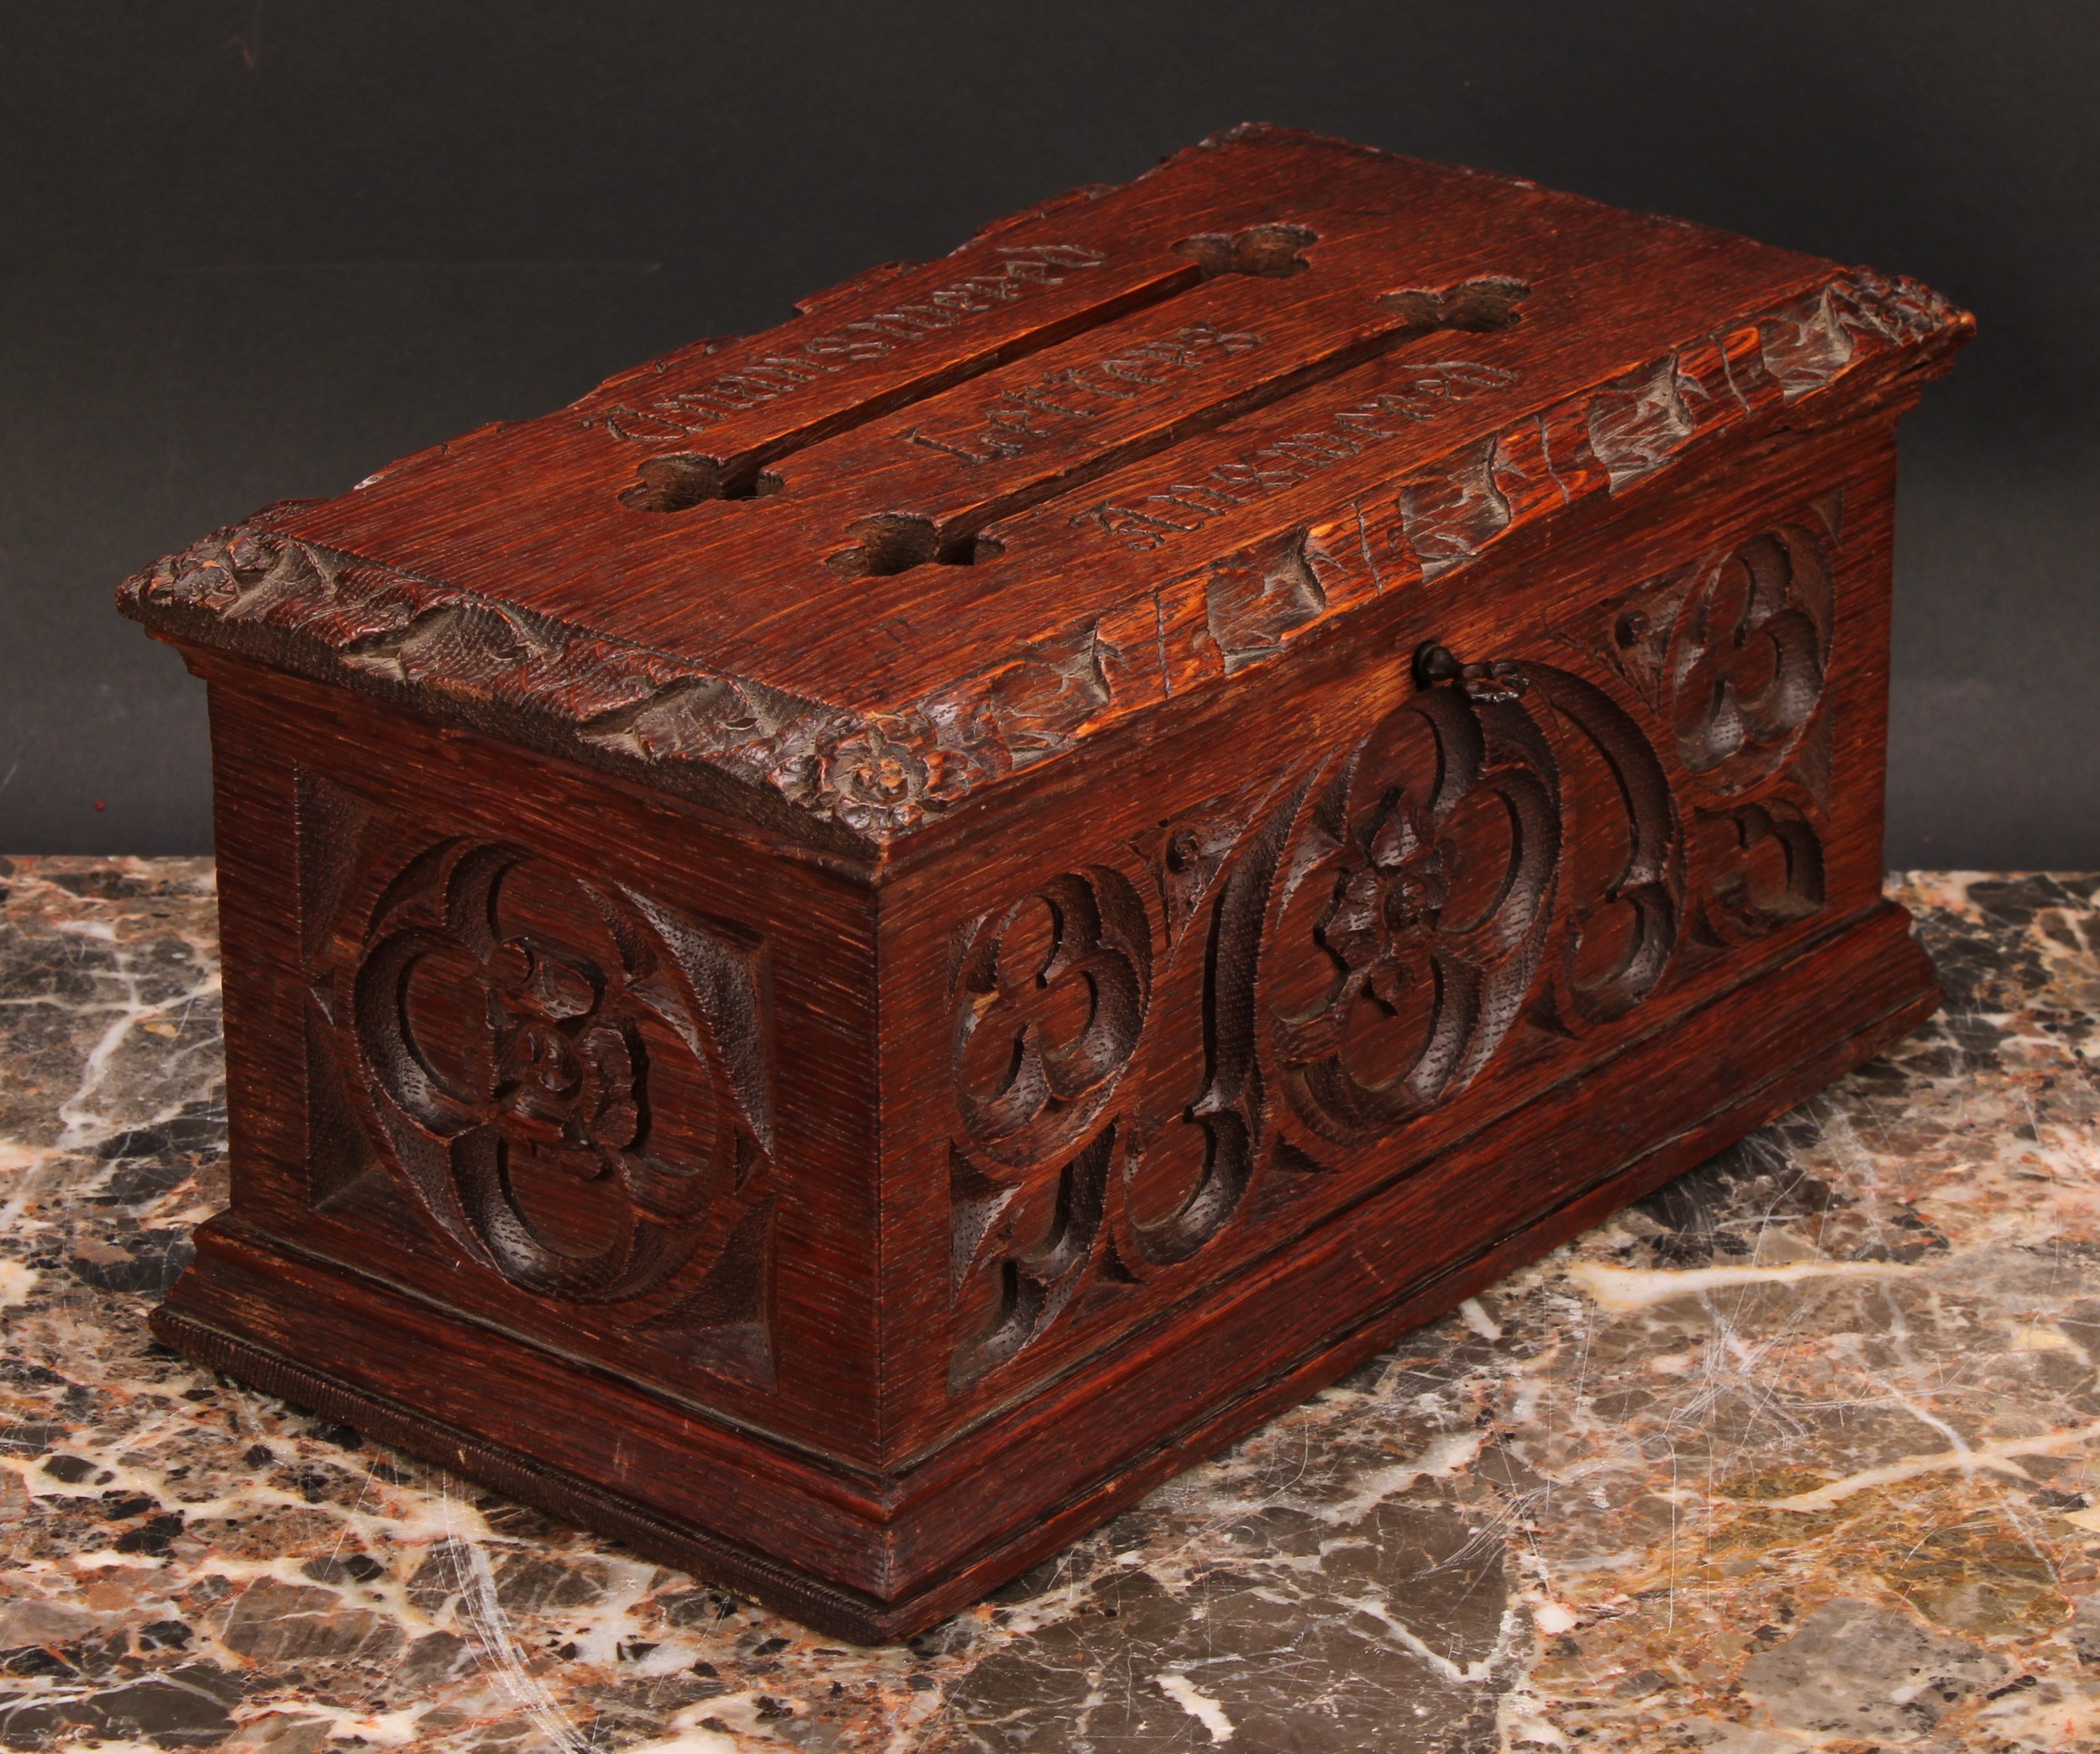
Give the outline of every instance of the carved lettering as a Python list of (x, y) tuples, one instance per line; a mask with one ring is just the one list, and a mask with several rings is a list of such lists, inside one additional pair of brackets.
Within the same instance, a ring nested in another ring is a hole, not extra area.
[(1210, 467), (1204, 475), (1095, 502), (1071, 516), (1070, 526), (1095, 530), (1140, 553), (1159, 548), (1173, 534), (1186, 533), (1274, 492), (1295, 486), (1376, 444), (1395, 438), (1483, 391), (1515, 384), (1516, 372), (1466, 360), (1421, 365), (1394, 387), (1326, 414), (1327, 428), (1288, 433)]
[[(286, 537), (280, 527), (290, 509), (217, 533), (127, 580), (118, 599), (126, 613), (186, 640), (270, 654), (270, 662), (334, 680), (363, 671), (426, 691), (430, 711), (481, 723), (489, 712), (522, 715), (552, 743), (587, 760), (616, 757), (649, 764), (653, 784), (707, 796), (723, 774), (880, 841), (902, 834), (1016, 764), (1000, 743), (996, 719), (945, 710), (968, 677), (936, 684), (919, 702), (869, 715), (799, 698), (586, 628), (526, 617), (493, 598)], [(1645, 478), (1692, 444), (1770, 417), (1786, 393), (1774, 371), (1805, 357), (1782, 324), (1819, 326), (1826, 308), (1851, 351), (1817, 343), (1818, 370), (1891, 370), (1898, 349), (1950, 349), (1968, 333), (1968, 318), (1924, 288), (1856, 271), (1830, 282), (1827, 304), (1759, 313), (1623, 378), (1604, 392), (1576, 395), (1501, 429), (1485, 476), (1468, 447), (1387, 491), (1414, 491), (1417, 527), (1444, 544), (1432, 558), (1452, 569), (1588, 496)], [(1330, 468), (1352, 465), (1472, 389), (1453, 365), (1442, 386), (1395, 406), (1368, 399), (1316, 423), (1297, 416), (1278, 439), (1197, 469), (1184, 460), (1152, 490), (1107, 498), (1075, 514), (1075, 523), (1137, 549), (1156, 548)], [(1645, 697), (1676, 685), (1664, 673), (1689, 580), (1646, 601), (1625, 600), (1604, 652), (1607, 660)], [(663, 449), (622, 494), (624, 503), (659, 512), (769, 488), (763, 471), (731, 473), (717, 460)], [(1416, 563), (1403, 516), (1368, 523), (1373, 490), (1357, 483), (1305, 525), (1354, 521), (1375, 588), (1333, 602), (1346, 615), (1389, 590)], [(924, 560), (981, 559), (1003, 530), (942, 532), (929, 524), (853, 549), (853, 571), (879, 574)], [(1158, 680), (1179, 694), (1189, 680), (1169, 662), (1169, 596), (1149, 583), (1095, 620), (1158, 619)], [(1267, 532), (1168, 588), (1205, 602), (1209, 575), (1266, 566)], [(1082, 721), (1090, 731), (1143, 709), (1164, 689), (1122, 688)], [(1111, 406), (1110, 389), (1157, 394), (1127, 380), (1094, 372), (1097, 407)], [(1798, 657), (1770, 705), (1793, 715)], [(1734, 698), (1764, 697), (1747, 671), (1731, 684)], [(659, 447), (685, 427), (649, 416)], [(1763, 760), (1772, 748), (1770, 722), (1747, 742)], [(1294, 611), (1272, 624), (1282, 640), (1307, 620)], [(1053, 252), (1037, 251), (1044, 272), (1063, 272)], [(457, 656), (467, 677), (433, 668)], [(999, 670), (974, 655), (970, 676)], [(1079, 407), (1045, 386), (1046, 402)]]
[(1215, 360), (1242, 354), (1263, 344), (1263, 336), (1251, 331), (1224, 330), (1207, 322), (1184, 326), (1154, 341), (1124, 346), (1115, 354), (1085, 365), (1050, 370), (1024, 388), (1005, 390), (964, 423), (938, 428), (911, 427), (902, 434), (907, 442), (953, 456), (968, 466), (1018, 457), (1033, 444), (1063, 436), (1071, 423), (1094, 421), (1140, 396), (1144, 388), (1168, 385), (1175, 376), (1200, 370)]
[(734, 412), (745, 412), (795, 395), (823, 376), (877, 361), (959, 326), (969, 318), (1019, 299), (1032, 286), (1059, 286), (1074, 273), (1100, 266), (1106, 258), (1097, 251), (1068, 244), (1000, 249), (997, 265), (932, 291), (921, 299), (896, 304), (835, 325), (837, 332), (809, 338), (793, 349), (640, 402), (624, 402), (585, 417), (617, 438), (649, 444), (703, 433)]

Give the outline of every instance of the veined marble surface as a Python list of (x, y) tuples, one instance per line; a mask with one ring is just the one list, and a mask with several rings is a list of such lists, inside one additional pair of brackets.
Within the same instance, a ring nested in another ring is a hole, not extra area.
[(524, 1750), (1157, 1751), (2064, 1751), (2100, 1745), (2100, 877), (1910, 876), (1892, 891), (1914, 909), (1950, 999), (1940, 1019), (1819, 1100), (1432, 1326), (909, 1648), (850, 1649), (181, 1362), (150, 1342), (144, 1316), (227, 1191), (211, 868), (202, 861), (0, 859), (0, 1743), (11, 1747)]

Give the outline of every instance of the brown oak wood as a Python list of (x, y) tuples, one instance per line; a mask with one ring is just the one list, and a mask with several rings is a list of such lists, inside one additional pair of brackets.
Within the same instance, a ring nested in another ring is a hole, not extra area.
[(1879, 893), (1895, 422), (1973, 326), (1927, 289), (1483, 175), (1256, 128), (999, 223), (940, 263), (876, 270), (760, 337), (700, 344), (618, 377), (568, 409), (405, 459), (337, 500), (276, 506), (128, 580), (119, 606), (181, 648), (213, 693), (234, 1196), (155, 1322), (171, 1344), (853, 1637), (900, 1636), (958, 1607), (1391, 1338), (1798, 1101), (1915, 1024), (1938, 1000), (1929, 970)]

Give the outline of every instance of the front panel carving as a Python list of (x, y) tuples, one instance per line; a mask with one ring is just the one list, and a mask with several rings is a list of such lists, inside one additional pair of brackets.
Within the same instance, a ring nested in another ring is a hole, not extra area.
[(1108, 863), (1075, 871), (977, 920), (960, 932), (952, 985), (958, 1084), (951, 1162), (954, 1386), (963, 1390), (1061, 1322), (1084, 1321), (1214, 1248), (1226, 1237), (1445, 1107), (1503, 1059), (1567, 1054), (1572, 1042), (1625, 1020), (1685, 971), (1813, 915), (1820, 906), (1830, 729), (1827, 706), (1836, 497), (1641, 584), (1567, 635), (1568, 660), (1473, 662), (1425, 649), (1414, 688), (1354, 743), (1317, 755), (1265, 791), (1198, 806)]
[(1597, 648), (1668, 728), (1690, 811), (1688, 827), (1701, 937), (1716, 945), (1743, 943), (1812, 914), (1823, 902), (1822, 851), (1816, 825), (1828, 809), (1830, 721), (1823, 702), (1832, 638), (1833, 588), (1828, 552), (1840, 533), (1842, 497), (1829, 495), (1793, 519), (1636, 588), (1610, 616), (1611, 636)]
[(963, 1125), (978, 1149), (1002, 1161), (1022, 1164), (1081, 1134), (1110, 1095), (1136, 1042), (1145, 1006), (1149, 948), (1143, 909), (1127, 881), (1112, 870), (1094, 870), (1064, 876), (979, 924), (962, 963), (954, 1055)]
[(1675, 618), (1677, 633), (1670, 658), (1672, 714), (1685, 764), (1707, 790), (1730, 795), (1753, 786), (1782, 762), (1821, 700), (1830, 610), (1830, 576), (1807, 529), (1785, 525), (1754, 538), (1695, 575), (1683, 612)]
[(1258, 981), (1267, 1053), (1294, 1110), (1306, 1124), (1332, 1139), (1350, 1140), (1391, 1126), (1433, 1105), (1473, 1080), (1514, 1023), (1540, 958), (1558, 849), (1557, 785), (1543, 733), (1513, 696), (1474, 701), (1456, 689), (1425, 689), (1309, 785), (1293, 813), (1264, 929)]
[[(709, 1332), (716, 1351), (750, 1365), (770, 1355), (767, 1316), (773, 1139), (763, 946), (738, 928), (690, 918), (619, 884), (580, 875), (513, 841), (420, 835), (326, 780), (301, 775), (302, 884), (309, 991), (309, 1127), (316, 1203), (345, 1218), (391, 1181), (433, 1232), (467, 1260), (538, 1297), (603, 1309), (623, 1326), (662, 1337)], [(345, 1155), (344, 1129), (383, 1175), (328, 1173)]]

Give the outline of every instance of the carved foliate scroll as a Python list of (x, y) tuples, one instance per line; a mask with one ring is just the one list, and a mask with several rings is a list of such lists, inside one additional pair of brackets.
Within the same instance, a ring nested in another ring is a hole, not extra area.
[(1783, 764), (1821, 700), (1830, 623), (1830, 580), (1809, 530), (1784, 524), (1750, 540), (1698, 569), (1683, 612), (1676, 619), (1669, 668), (1672, 717), (1683, 762), (1704, 789), (1724, 796), (1746, 791)]
[[(1162, 836), (1143, 895), (1132, 879), (1101, 866), (1068, 874), (975, 923), (966, 935), (955, 986), (957, 1105), (962, 1137), (952, 1148), (953, 1298), (960, 1326), (951, 1371), (958, 1385), (974, 1379), (1028, 1345), (1098, 1271), (1131, 1283), (1195, 1253), (1231, 1221), (1249, 1184), (1255, 1127), (1251, 1034), (1252, 957), (1267, 868), (1236, 817), (1198, 813)], [(1141, 1069), (1132, 1063), (1151, 1011), (1223, 1020), (1224, 1027), (1158, 1042)], [(1153, 960), (1154, 916), (1164, 953)]]
[(1669, 967), (1683, 920), (1684, 861), (1670, 786), (1661, 761), (1634, 718), (1602, 689), (1562, 669), (1525, 666), (1533, 687), (1529, 703), (1552, 743), (1567, 831), (1557, 877), (1563, 915), (1560, 954), (1553, 964), (1547, 1005), (1557, 1029), (1576, 1035), (1627, 1014), (1657, 987)]
[(1082, 1134), (1111, 1095), (1138, 1037), (1145, 1008), (1150, 953), (1142, 909), (1126, 879), (1109, 869), (1069, 874), (979, 922), (958, 974), (954, 1057), (964, 1126), (978, 1149), (1006, 1162), (1029, 1162)]
[[(570, 621), (349, 547), (328, 507), (287, 502), (202, 540), (126, 581), (124, 612), (171, 635), (414, 701), (419, 712), (515, 738), (522, 723), (547, 748), (709, 801), (725, 777), (876, 844), (911, 834), (979, 790), (1196, 687), (1236, 686), (1411, 581), (1448, 578), (1587, 501), (1647, 490), (1720, 441), (1803, 419), (1803, 397), (1867, 396), (1937, 369), (1973, 325), (1929, 289), (1859, 269), (1692, 336), (1603, 381), (1573, 381), (1535, 407), (1553, 375), (1483, 342), (1388, 370), (1368, 393), (1351, 375), (1190, 403), (1203, 417), (1162, 451), (1138, 441), (1116, 462), (1083, 438), (1130, 395), (1163, 396), (1264, 358), (1262, 334), (1171, 322), (1056, 381), (990, 390), (953, 431), (932, 420), (900, 444), (971, 475), (1068, 441), (1084, 468), (1046, 473), (984, 528), (876, 506), (841, 531), (834, 565), (877, 577), (928, 563), (1000, 561), (1007, 579), (1095, 568), (1089, 549), (1158, 555), (1118, 598), (1100, 594), (1103, 569), (1070, 621), (1032, 624), (1019, 649), (956, 642), (965, 659), (907, 693), (848, 707), (838, 687), (788, 683), (768, 664), (732, 674), (700, 650), (614, 636), (592, 615)], [(606, 499), (637, 513), (691, 512), (706, 502), (766, 496), (774, 520), (794, 518), (784, 478), (762, 466), (797, 445), (795, 418), (764, 439), (755, 431), (871, 371), (886, 375), (937, 337), (997, 323), (1009, 304), (1113, 269), (1084, 246), (995, 246), (980, 267), (899, 304), (864, 285), (866, 313), (827, 329), (684, 350), (671, 370), (630, 372), (559, 417), (659, 454), (621, 460)], [(1759, 767), (1811, 691), (1803, 627), (1771, 612), (1773, 568), (1754, 558), (1693, 615), (1723, 636), (1686, 676), (1688, 735), (1715, 688), (1747, 712), (1698, 756), (1736, 773)], [(1498, 276), (1384, 297), (1397, 339), (1434, 328), (1486, 333), (1504, 327), (1521, 284)], [(1186, 255), (1206, 275), (1294, 273), (1296, 227), (1273, 224), (1188, 239)], [(1347, 553), (1226, 533), (1289, 502), (1277, 522), (1352, 532)], [(424, 482), (459, 461), (439, 446), (365, 484)], [(1776, 690), (1735, 665), (1777, 664)], [(1337, 482), (1332, 499), (1305, 516), (1322, 478)], [(538, 442), (521, 428), (483, 444)]]
[(1178, 1053), (1163, 1043), (1145, 1060), (1120, 1137), (1121, 1150), (1112, 1205), (1114, 1268), (1121, 1279), (1140, 1280), (1196, 1254), (1234, 1220), (1252, 1183), (1258, 1120), (1258, 1079), (1252, 1039), (1255, 956), (1264, 900), (1282, 841), (1273, 825), (1248, 836), (1229, 815), (1200, 812), (1174, 825), (1156, 852), (1153, 864), (1169, 947), (1155, 1003), (1206, 1021), (1200, 1040), (1184, 1040)]
[[(690, 917), (618, 884), (580, 875), (515, 842), (419, 836), (325, 781), (304, 775), (301, 802), (302, 886), (312, 1011), (309, 1080), (334, 1127), (353, 1119), (367, 1147), (428, 1227), (468, 1262), (540, 1297), (606, 1308), (625, 1325), (659, 1331), (726, 1328), (744, 1352), (770, 1351), (766, 1308), (774, 1130), (763, 946), (738, 928)], [(338, 1176), (315, 1195), (339, 1203), (348, 1184)]]
[(1584, 656), (1578, 668), (1526, 659), (1419, 666), (1417, 685), (1361, 735), (1254, 794), (1200, 806), (1130, 849), (1120, 869), (1093, 865), (981, 916), (963, 932), (954, 989), (958, 1127), (951, 1159), (954, 1386), (963, 1389), (1021, 1352), (1054, 1324), (1178, 1271), (1314, 1174), (1336, 1173), (1457, 1098), (1527, 1038), (1537, 1053), (1627, 1019), (1684, 968), (1809, 916), (1822, 905), (1822, 830), (1827, 808), (1834, 500), (1641, 585), (1565, 641)]

